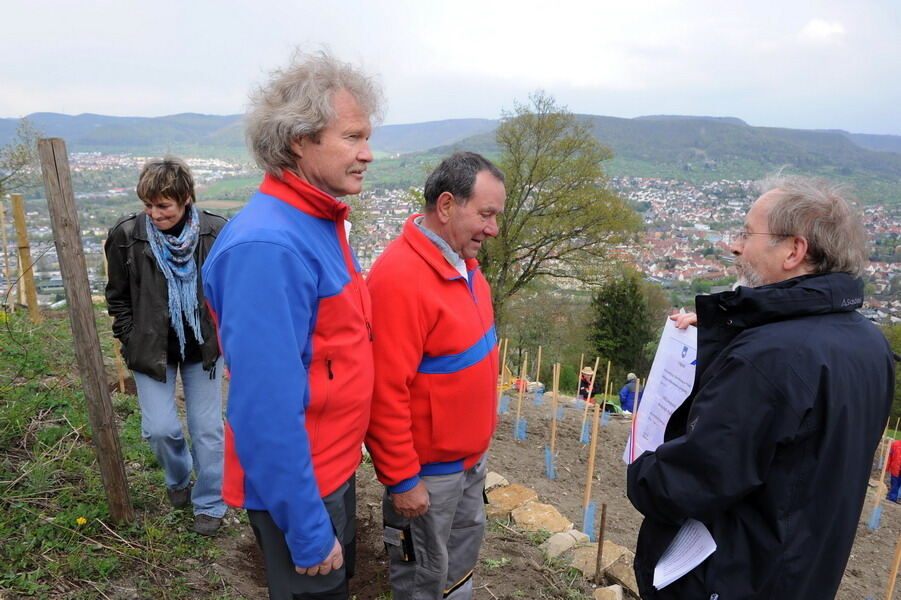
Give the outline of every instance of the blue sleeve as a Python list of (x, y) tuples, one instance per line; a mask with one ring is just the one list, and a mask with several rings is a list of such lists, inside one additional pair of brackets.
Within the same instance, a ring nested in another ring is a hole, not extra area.
[(309, 401), (309, 384), (306, 366), (310, 361), (312, 325), (318, 304), (316, 281), (310, 269), (293, 250), (274, 243), (252, 242), (239, 244), (227, 249), (205, 265), (203, 276), (206, 296), (218, 317), (220, 338), (225, 359), (231, 373), (227, 413), (227, 421), (232, 430), (236, 452), (245, 477), (245, 488), (250, 488), (283, 531), (295, 565), (306, 568), (321, 563), (332, 549), (335, 538), (331, 522), (321, 498), (314, 474), (304, 412)]

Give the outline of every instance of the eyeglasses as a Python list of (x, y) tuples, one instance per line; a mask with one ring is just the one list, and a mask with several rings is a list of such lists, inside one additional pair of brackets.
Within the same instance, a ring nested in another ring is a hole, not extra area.
[(754, 235), (764, 235), (782, 238), (792, 237), (791, 234), (781, 234), (766, 232), (749, 232), (745, 230), (741, 230), (736, 232), (731, 232), (730, 237), (733, 242), (739, 242), (743, 243), (747, 241), (748, 237)]

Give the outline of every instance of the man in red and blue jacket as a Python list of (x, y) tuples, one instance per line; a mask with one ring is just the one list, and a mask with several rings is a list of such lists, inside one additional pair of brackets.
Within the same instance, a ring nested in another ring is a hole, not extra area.
[(474, 260), (486, 239), (498, 234), (497, 216), (503, 212), (506, 193), (501, 172), (481, 155), (458, 151), (443, 161), (429, 177), (424, 188), (427, 213), (409, 218), (400, 237), (392, 242), (373, 266), (367, 281), (372, 296), (376, 378), (371, 418), (366, 440), (379, 480), (387, 486), (383, 507), (393, 599), (467, 599), (472, 597), (472, 577), (484, 531), (485, 519), (483, 497), (486, 455), (496, 424), (497, 341), (489, 286)]
[(246, 120), (248, 141), (259, 165), (267, 171), (261, 186), (244, 209), (222, 230), (204, 266), (205, 295), (217, 322), (220, 341), (231, 376), (226, 425), (224, 499), (229, 505), (245, 508), (264, 555), (271, 599), (346, 599), (348, 594), (347, 580), (353, 571), (355, 498), (354, 473), (361, 460), (361, 445), (368, 422), (373, 374), (370, 297), (347, 239), (348, 206), (336, 198), (360, 192), (363, 173), (372, 158), (368, 141), (371, 131), (370, 116), (378, 110), (379, 95), (370, 80), (348, 65), (324, 54), (302, 57), (257, 94)]

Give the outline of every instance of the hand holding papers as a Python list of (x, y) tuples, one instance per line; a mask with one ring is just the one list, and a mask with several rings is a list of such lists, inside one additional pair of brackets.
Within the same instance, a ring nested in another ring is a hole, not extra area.
[(663, 436), (668, 421), (673, 412), (681, 405), (690, 393), (694, 379), (697, 350), (697, 330), (693, 325), (685, 329), (677, 329), (674, 322), (667, 317), (664, 329), (640, 405), (636, 410), (632, 426), (632, 431), (622, 459), (629, 464), (644, 451), (653, 450), (663, 442)]
[(683, 576), (713, 553), (716, 549), (716, 544), (706, 526), (693, 519), (688, 519), (683, 525), (655, 567), (653, 581), (653, 586), (659, 590)]
[[(668, 318), (663, 332), (647, 383), (644, 396), (635, 414), (630, 437), (622, 459), (629, 464), (645, 451), (653, 451), (663, 442), (666, 426), (672, 414), (685, 400), (690, 393), (693, 385), (696, 365), (697, 347), (697, 329), (693, 325), (683, 329), (676, 328), (676, 323)], [(653, 584), (656, 589), (661, 589), (687, 573), (706, 559), (716, 548), (716, 543), (704, 524), (689, 518), (683, 525), (655, 568)]]

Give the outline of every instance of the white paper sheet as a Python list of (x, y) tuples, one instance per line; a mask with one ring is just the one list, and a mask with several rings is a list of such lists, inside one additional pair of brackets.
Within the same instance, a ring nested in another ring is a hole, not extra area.
[(684, 330), (676, 329), (674, 320), (667, 319), (650, 373), (644, 387), (645, 391), (633, 418), (632, 431), (622, 458), (628, 465), (645, 451), (656, 449), (663, 441), (664, 432), (670, 416), (684, 401), (691, 391), (694, 380), (697, 351), (697, 329), (693, 325)]
[(717, 546), (705, 524), (690, 518), (682, 526), (676, 536), (659, 561), (654, 570), (653, 586), (659, 590), (686, 574), (702, 562), (715, 551)]

